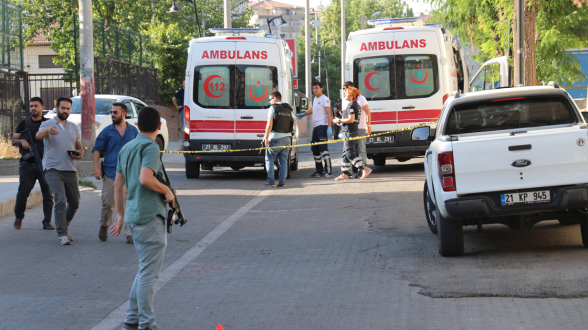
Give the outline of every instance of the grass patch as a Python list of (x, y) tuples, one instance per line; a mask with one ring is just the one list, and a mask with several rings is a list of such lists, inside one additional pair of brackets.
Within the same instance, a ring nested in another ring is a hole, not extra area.
[(88, 180), (82, 178), (82, 179), (79, 180), (79, 185), (82, 186), (94, 188), (97, 188), (95, 184), (92, 181)]
[(11, 139), (7, 138), (0, 138), (0, 159), (20, 159), (21, 155), (18, 147), (12, 146), (12, 142)]

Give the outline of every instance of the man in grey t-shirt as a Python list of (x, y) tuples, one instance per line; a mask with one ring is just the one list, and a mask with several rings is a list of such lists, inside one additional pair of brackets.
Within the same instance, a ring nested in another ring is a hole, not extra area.
[(57, 101), (57, 113), (55, 117), (42, 123), (36, 136), (38, 140), (44, 139), (44, 149), (43, 166), (46, 180), (54, 193), (54, 216), (60, 245), (70, 245), (73, 238), (69, 230), (69, 225), (78, 209), (80, 197), (78, 186), (78, 178), (74, 159), (81, 159), (84, 153), (79, 130), (76, 124), (67, 120), (71, 110), (72, 100), (61, 96)]

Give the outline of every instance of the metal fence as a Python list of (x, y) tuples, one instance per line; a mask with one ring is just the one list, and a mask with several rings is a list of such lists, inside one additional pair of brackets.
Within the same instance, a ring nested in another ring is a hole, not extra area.
[(159, 91), (159, 80), (156, 69), (148, 68), (121, 61), (117, 61), (109, 58), (95, 57), (94, 65), (95, 67), (95, 94), (108, 94), (125, 95), (135, 97), (147, 103), (154, 103), (158, 104), (160, 102)]
[(0, 0), (0, 36), (1, 40), (0, 47), (0, 68), (5, 68), (19, 71), (23, 71), (23, 39), (22, 37), (21, 6), (8, 2), (5, 0)]
[[(142, 34), (132, 30), (115, 25), (106, 24), (104, 22), (93, 20), (93, 33), (94, 55), (100, 57), (114, 59), (120, 61), (131, 63), (135, 65), (154, 68), (153, 54), (149, 50), (150, 36)], [(76, 53), (79, 48), (79, 24), (74, 27), (74, 38), (76, 41)], [(77, 14), (74, 14), (74, 22), (78, 22)]]
[(56, 106), (56, 102), (59, 97), (72, 97), (77, 95), (75, 79), (71, 74), (66, 73), (64, 74), (28, 74), (27, 76), (29, 96), (24, 99), (26, 104), (31, 97), (40, 97), (43, 99), (46, 110), (51, 110)]
[(27, 99), (28, 90), (27, 77), (25, 72), (14, 73), (0, 70), (0, 137), (5, 138), (14, 131), (22, 119), (23, 120), (28, 114), (28, 109), (23, 101)]

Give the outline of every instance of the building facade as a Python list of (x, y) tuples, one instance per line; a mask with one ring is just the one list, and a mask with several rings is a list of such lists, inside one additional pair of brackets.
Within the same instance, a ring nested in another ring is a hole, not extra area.
[(271, 31), (275, 35), (284, 38), (291, 38), (297, 35), (299, 35), (304, 26), (305, 18), (305, 7), (301, 6), (292, 5), (275, 1), (270, 1), (263, 0), (259, 1), (250, 1), (247, 5), (254, 11), (251, 19), (250, 24), (257, 26), (262, 29), (267, 33), (271, 32), (268, 24), (268, 19), (270, 20), (281, 15), (286, 23), (285, 25), (276, 24), (281, 20), (278, 18), (271, 22)]

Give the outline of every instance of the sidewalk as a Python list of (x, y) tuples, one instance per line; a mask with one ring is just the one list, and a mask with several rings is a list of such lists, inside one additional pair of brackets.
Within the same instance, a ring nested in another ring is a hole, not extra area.
[[(0, 176), (0, 218), (7, 216), (13, 213), (16, 200), (16, 195), (18, 190), (19, 182), (19, 175), (11, 175), (9, 176)], [(27, 209), (32, 208), (42, 203), (42, 195), (40, 187), (37, 181), (36, 185), (31, 192), (27, 201)]]

